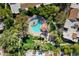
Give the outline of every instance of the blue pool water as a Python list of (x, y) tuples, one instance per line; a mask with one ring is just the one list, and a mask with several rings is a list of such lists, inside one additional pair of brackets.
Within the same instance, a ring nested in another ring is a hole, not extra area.
[(42, 22), (40, 21), (38, 21), (38, 23), (36, 25), (32, 26), (32, 30), (35, 32), (40, 32), (41, 26), (42, 26)]

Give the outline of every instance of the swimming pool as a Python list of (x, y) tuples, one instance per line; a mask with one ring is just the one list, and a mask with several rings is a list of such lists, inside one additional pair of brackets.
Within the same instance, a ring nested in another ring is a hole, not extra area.
[(39, 19), (35, 19), (33, 20), (38, 20), (37, 24), (32, 26), (32, 31), (35, 32), (41, 32), (41, 29), (40, 31), (42, 24), (42, 23)]

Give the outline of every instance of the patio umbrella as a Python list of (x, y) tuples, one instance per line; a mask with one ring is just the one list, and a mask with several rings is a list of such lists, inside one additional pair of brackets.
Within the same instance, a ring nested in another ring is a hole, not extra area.
[(43, 23), (42, 28), (41, 27), (42, 31), (45, 31), (47, 28), (47, 23)]

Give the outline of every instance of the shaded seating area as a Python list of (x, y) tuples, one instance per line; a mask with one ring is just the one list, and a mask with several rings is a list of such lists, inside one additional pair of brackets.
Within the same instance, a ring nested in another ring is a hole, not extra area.
[(41, 31), (42, 31), (41, 35), (44, 35), (47, 40), (48, 32), (47, 27), (47, 23), (46, 22), (42, 24)]

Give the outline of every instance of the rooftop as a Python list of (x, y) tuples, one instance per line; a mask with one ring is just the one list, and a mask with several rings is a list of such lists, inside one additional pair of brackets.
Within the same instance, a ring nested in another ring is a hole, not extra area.
[(78, 13), (78, 9), (74, 9), (76, 8), (70, 10), (69, 20), (70, 19), (75, 20), (77, 17)]
[(79, 3), (72, 3), (70, 7), (72, 8), (76, 8), (79, 9)]
[[(71, 28), (75, 26), (76, 23), (79, 27), (78, 22), (79, 24), (79, 22), (75, 21), (77, 22), (71, 22), (71, 21), (67, 19), (65, 23), (64, 27), (67, 28), (67, 31), (64, 30), (63, 33), (63, 37), (70, 40), (74, 42), (78, 42), (79, 35), (79, 31), (77, 31), (77, 28)], [(74, 38), (76, 39), (73, 39)]]
[(12, 3), (8, 4), (10, 5), (12, 13), (16, 13), (15, 14), (19, 13), (20, 4), (16, 3)]

